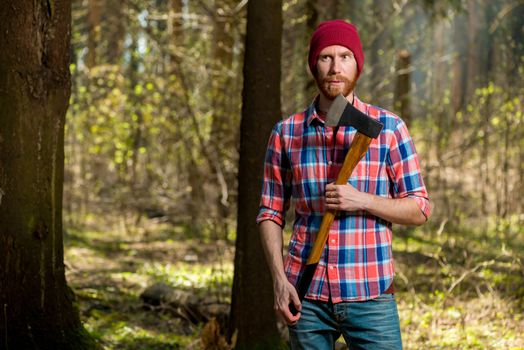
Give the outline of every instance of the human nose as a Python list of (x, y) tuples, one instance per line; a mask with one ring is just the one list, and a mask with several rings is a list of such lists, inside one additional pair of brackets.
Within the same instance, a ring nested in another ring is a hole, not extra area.
[(338, 57), (336, 57), (332, 60), (331, 65), (331, 72), (335, 74), (336, 74), (340, 73), (340, 69), (341, 65), (340, 60)]

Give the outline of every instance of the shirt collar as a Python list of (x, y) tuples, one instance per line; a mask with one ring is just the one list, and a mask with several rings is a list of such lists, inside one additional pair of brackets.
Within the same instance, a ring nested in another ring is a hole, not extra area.
[(308, 107), (306, 111), (307, 121), (307, 125), (310, 126), (315, 120), (318, 122), (323, 126), (325, 122), (325, 118), (320, 116), (317, 111), (316, 108), (317, 103), (319, 96), (318, 94), (313, 100), (311, 104)]
[[(308, 107), (306, 111), (307, 125), (310, 126), (315, 120), (323, 125), (325, 124), (325, 118), (319, 115), (316, 109), (317, 101), (320, 95), (317, 95), (312, 102)], [(353, 106), (362, 112), (367, 114), (367, 104), (363, 102), (358, 98), (356, 94), (354, 94)]]

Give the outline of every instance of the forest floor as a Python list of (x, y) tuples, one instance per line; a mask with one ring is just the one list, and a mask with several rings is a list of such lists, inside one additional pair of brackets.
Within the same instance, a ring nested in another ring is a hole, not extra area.
[[(102, 230), (94, 225), (79, 229), (67, 228), (65, 235), (65, 259), (68, 283), (75, 293), (82, 320), (86, 328), (105, 349), (145, 350), (174, 349), (201, 349), (203, 324), (195, 324), (170, 307), (146, 307), (139, 296), (149, 286), (160, 282), (180, 291), (188, 292), (198, 300), (212, 299), (216, 303), (229, 304), (233, 273), (234, 243), (220, 240), (190, 238), (185, 229), (150, 221), (132, 232), (117, 228)], [(524, 349), (524, 239), (520, 232), (507, 232), (503, 235), (484, 232), (449, 230), (443, 225), (439, 228), (396, 229), (394, 236), (394, 251), (397, 275), (395, 285), (404, 345), (404, 349)]]

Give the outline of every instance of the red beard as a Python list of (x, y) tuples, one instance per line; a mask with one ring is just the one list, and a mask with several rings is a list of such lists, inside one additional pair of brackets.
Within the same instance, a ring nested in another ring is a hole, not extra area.
[[(345, 96), (347, 96), (353, 91), (356, 84), (356, 80), (351, 80), (342, 76), (330, 76), (321, 80), (317, 79), (317, 85), (324, 96), (330, 100), (334, 100), (341, 92)], [(338, 81), (343, 82), (343, 84), (337, 85), (333, 85), (329, 83), (333, 81)]]

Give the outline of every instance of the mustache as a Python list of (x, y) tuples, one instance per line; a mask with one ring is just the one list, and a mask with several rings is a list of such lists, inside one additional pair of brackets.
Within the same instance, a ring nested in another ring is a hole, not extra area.
[(342, 81), (346, 83), (349, 83), (349, 79), (339, 75), (335, 75), (337, 76), (332, 76), (323, 78), (322, 81), (323, 83), (327, 83), (337, 81)]

